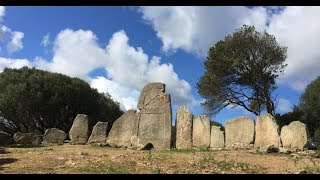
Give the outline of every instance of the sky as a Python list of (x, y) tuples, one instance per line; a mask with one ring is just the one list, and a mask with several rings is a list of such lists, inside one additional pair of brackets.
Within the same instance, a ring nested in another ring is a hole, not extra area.
[[(255, 26), (258, 31), (266, 31), (275, 36), (280, 45), (288, 47), (286, 63), (288, 64), (284, 72), (277, 81), (278, 88), (275, 92), (278, 104), (276, 112), (281, 114), (291, 111), (294, 105), (298, 105), (300, 97), (307, 85), (319, 75), (320, 63), (320, 20), (320, 7), (300, 6), (278, 7), (255, 7), (227, 6), (209, 7), (199, 6), (157, 7), (153, 6), (143, 7), (131, 7), (114, 6), (110, 7), (78, 6), (34, 7), (30, 6), (22, 7), (0, 7), (0, 73), (5, 68), (19, 68), (25, 66), (56, 72), (83, 79), (100, 92), (108, 92), (115, 101), (119, 102), (122, 110), (136, 109), (140, 92), (144, 85), (151, 82), (161, 82), (166, 84), (166, 92), (171, 94), (173, 118), (175, 122), (176, 109), (183, 105), (187, 106), (194, 115), (205, 114), (205, 110), (200, 104), (205, 100), (198, 94), (196, 83), (205, 71), (203, 64), (209, 48), (244, 24)], [(210, 118), (223, 124), (225, 120), (240, 116), (249, 116), (256, 118), (253, 114), (248, 112), (243, 108), (230, 106)]]

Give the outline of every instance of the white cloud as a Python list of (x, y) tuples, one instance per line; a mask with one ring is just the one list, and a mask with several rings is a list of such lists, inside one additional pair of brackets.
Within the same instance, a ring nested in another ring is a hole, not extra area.
[(4, 68), (20, 68), (24, 66), (26, 66), (31, 67), (32, 66), (28, 60), (26, 59), (16, 59), (4, 58), (0, 57), (0, 73), (3, 72)]
[(315, 78), (319, 74), (320, 64), (320, 51), (317, 49), (320, 45), (320, 33), (319, 35), (320, 27), (320, 23), (319, 19), (320, 15), (320, 7), (290, 7), (285, 8), (280, 14), (272, 16), (268, 30), (272, 34), (277, 38), (277, 41), (283, 45), (288, 47), (288, 56), (286, 62), (288, 65), (284, 73), (284, 77), (278, 82), (287, 85), (296, 90), (302, 92), (308, 83)]
[(2, 23), (4, 15), (5, 15), (5, 7), (1, 6), (0, 7), (0, 49), (2, 49), (1, 45), (6, 43), (6, 47), (9, 54), (11, 54), (20, 50), (24, 47), (23, 46), (22, 40), (24, 36), (24, 33), (19, 31), (14, 31), (9, 28)]
[(214, 45), (218, 40), (222, 40), (226, 35), (231, 33), (243, 24), (255, 25), (256, 29), (260, 31), (265, 30), (274, 35), (280, 44), (288, 47), (288, 56), (286, 62), (288, 65), (282, 77), (279, 82), (296, 90), (302, 92), (308, 83), (319, 75), (320, 63), (320, 52), (318, 48), (320, 45), (320, 23), (319, 19), (320, 15), (320, 7), (304, 7), (291, 6), (287, 7), (256, 7), (252, 8), (242, 7), (142, 7), (138, 10), (142, 13), (142, 19), (152, 26), (156, 33), (158, 38), (162, 41), (164, 52), (181, 49), (187, 52), (195, 53), (201, 56), (205, 56), (210, 46)]
[(292, 106), (289, 100), (283, 98), (279, 98), (278, 101), (278, 107), (279, 111), (284, 112), (288, 112), (292, 110)]
[(50, 43), (50, 39), (49, 41), (50, 36), (49, 33), (44, 36), (43, 37), (41, 43), (39, 44), (45, 48), (47, 48)]
[(22, 32), (17, 31), (13, 31), (11, 34), (11, 39), (9, 43), (8, 41), (7, 48), (7, 49), (10, 54), (18, 51), (22, 49), (23, 47), (23, 45), (22, 40), (24, 36), (24, 33)]
[(120, 102), (120, 106), (122, 110), (135, 109), (137, 109), (137, 105), (140, 92), (136, 90), (133, 90), (124, 86), (119, 85), (119, 84), (108, 79), (104, 77), (98, 76), (100, 77), (93, 78), (90, 84), (94, 88), (95, 88), (100, 92), (108, 92), (115, 101)]
[[(116, 101), (120, 102), (122, 108), (127, 110), (136, 107), (140, 92), (144, 85), (151, 82), (162, 82), (166, 84), (167, 92), (171, 94), (172, 101), (174, 105), (189, 104), (193, 106), (196, 102), (191, 94), (191, 87), (189, 83), (184, 80), (180, 79), (174, 71), (172, 64), (161, 63), (159, 57), (150, 57), (144, 53), (141, 47), (135, 48), (129, 45), (129, 39), (124, 31), (119, 31), (113, 34), (107, 45), (104, 49), (98, 46), (96, 35), (91, 31), (65, 29), (58, 34), (54, 42), (54, 54), (51, 62), (38, 57), (34, 60), (34, 65), (41, 69), (57, 72), (84, 79), (90, 83), (92, 87), (97, 88), (99, 92), (108, 92)], [(89, 77), (89, 73), (94, 70), (102, 67), (107, 71), (108, 77)]]
[(1, 23), (3, 16), (4, 18), (5, 12), (5, 7), (4, 6), (0, 6), (0, 21)]
[(164, 51), (175, 50), (180, 48), (187, 52), (191, 52), (201, 56), (205, 56), (209, 47), (213, 45), (218, 41), (224, 38), (228, 34), (232, 32), (243, 24), (254, 24), (258, 30), (262, 30), (264, 28), (268, 18), (266, 9), (261, 7), (256, 7), (251, 9), (244, 7), (184, 7), (178, 6), (180, 7), (141, 7), (139, 11), (143, 13), (142, 17), (147, 23), (151, 24), (157, 35), (162, 41)]

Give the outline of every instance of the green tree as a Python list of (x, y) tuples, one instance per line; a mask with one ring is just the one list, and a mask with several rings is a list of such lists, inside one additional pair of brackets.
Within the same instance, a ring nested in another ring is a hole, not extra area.
[(317, 78), (310, 83), (308, 85), (305, 90), (305, 92), (301, 95), (300, 100), (299, 109), (303, 112), (302, 121), (307, 124), (311, 136), (313, 136), (316, 129), (320, 127), (320, 80), (320, 76), (317, 77)]
[(292, 122), (295, 121), (302, 121), (302, 116), (303, 114), (301, 110), (296, 106), (294, 106), (293, 110), (290, 112), (289, 112), (282, 114), (277, 114), (275, 115), (275, 119), (277, 123), (279, 125), (280, 131), (283, 126), (288, 125)]
[(287, 64), (284, 64), (287, 54), (287, 47), (280, 46), (276, 41), (275, 37), (269, 34), (265, 31), (261, 32), (256, 31), (254, 26), (243, 25), (232, 34), (227, 36), (209, 49), (206, 61), (204, 61), (205, 71), (203, 75), (199, 80), (197, 84), (197, 88), (200, 95), (207, 100), (202, 104), (206, 109), (210, 115), (216, 114), (228, 105), (236, 105), (244, 107), (248, 111), (258, 115), (264, 110), (273, 115), (275, 114), (275, 99), (271, 93), (276, 89), (275, 80), (284, 70)]
[(95, 125), (97, 121), (108, 121), (109, 127), (123, 112), (119, 109), (119, 104), (114, 102), (108, 94), (101, 94), (96, 89), (92, 89), (86, 82), (78, 78), (71, 78), (65, 75), (40, 70), (33, 68), (24, 67), (19, 69), (10, 69), (6, 68), (0, 75), (0, 129), (10, 133), (19, 132), (38, 132), (43, 133), (46, 129), (55, 127), (68, 132), (76, 115), (80, 113), (89, 115), (89, 124), (91, 128)]

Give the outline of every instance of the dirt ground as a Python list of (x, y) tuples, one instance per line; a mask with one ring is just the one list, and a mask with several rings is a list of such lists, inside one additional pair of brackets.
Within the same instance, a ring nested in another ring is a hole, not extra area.
[(96, 145), (73, 145), (65, 144), (60, 146), (34, 147), (12, 147), (0, 149), (0, 174), (83, 174), (182, 174), (277, 174), (320, 173), (320, 159), (319, 154), (315, 152), (283, 154), (284, 153), (261, 153), (251, 150), (190, 150), (186, 151), (170, 150), (153, 150), (143, 151), (124, 149), (119, 149)]

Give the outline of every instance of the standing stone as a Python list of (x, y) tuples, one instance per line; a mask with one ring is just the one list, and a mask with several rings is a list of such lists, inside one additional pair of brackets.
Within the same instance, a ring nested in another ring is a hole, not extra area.
[(36, 134), (30, 133), (24, 133), (18, 132), (16, 133), (15, 133), (13, 137), (16, 144), (31, 145), (37, 145), (41, 144), (42, 141), (40, 137), (35, 135)]
[(130, 109), (120, 117), (114, 122), (107, 138), (106, 143), (110, 145), (110, 146), (127, 147), (131, 147), (132, 145), (131, 139), (134, 133), (135, 123), (135, 117), (136, 111), (132, 109)]
[(75, 119), (71, 128), (69, 132), (70, 140), (70, 144), (84, 144), (87, 142), (89, 133), (89, 127), (88, 116), (84, 114), (78, 114)]
[(289, 124), (290, 125), (284, 126), (282, 127), (281, 131), (281, 135), (280, 135), (283, 147), (286, 148), (291, 149), (304, 150), (308, 144), (308, 132), (306, 124), (302, 123), (299, 121), (294, 121)]
[(245, 148), (249, 146), (249, 144), (253, 144), (254, 140), (254, 133), (255, 129), (254, 124), (254, 119), (251, 117), (245, 117), (243, 116), (241, 117), (234, 118), (225, 122), (226, 147), (229, 148)]
[(276, 122), (274, 118), (271, 114), (265, 114), (257, 117), (256, 125), (255, 130), (256, 134), (255, 138), (255, 142), (254, 147), (256, 148), (260, 148), (265, 149), (270, 147), (279, 148), (281, 145), (279, 134), (279, 127)]
[(208, 116), (204, 115), (199, 115), (201, 116), (195, 116), (193, 119), (193, 146), (197, 148), (201, 148), (206, 149), (204, 148), (209, 148), (210, 144), (210, 119)]
[(192, 135), (193, 115), (190, 111), (186, 106), (181, 106), (183, 107), (179, 107), (176, 112), (176, 148), (179, 149), (191, 149), (192, 147)]
[(143, 109), (145, 105), (146, 105), (151, 101), (154, 99), (160, 94), (165, 92), (165, 84), (157, 82), (153, 83), (150, 83), (144, 86), (144, 87), (141, 92), (137, 107), (138, 107), (139, 110)]
[(0, 131), (0, 146), (10, 145), (12, 143), (11, 136), (11, 135), (3, 131)]
[(108, 122), (97, 122), (97, 123), (94, 127), (88, 141), (88, 143), (102, 143), (102, 144), (106, 142), (107, 132), (107, 130)]
[(64, 131), (63, 131), (56, 128), (51, 128), (46, 130), (44, 135), (43, 138), (43, 144), (48, 144), (46, 145), (55, 144), (60, 145), (64, 144), (65, 139), (66, 141), (67, 135)]
[[(144, 147), (150, 143), (154, 149), (170, 149), (171, 141), (172, 114), (171, 107), (171, 101), (170, 94), (166, 94), (160, 91), (154, 98), (148, 94), (144, 95), (145, 99), (151, 99), (151, 100), (146, 103), (144, 103), (144, 107), (139, 111), (137, 119), (138, 119), (138, 129), (136, 137), (138, 137), (137, 148)], [(156, 92), (151, 90), (148, 92)], [(161, 83), (163, 87), (165, 86)], [(159, 83), (154, 83), (157, 84)], [(146, 97), (151, 97), (147, 98)]]
[(224, 147), (225, 143), (224, 137), (224, 133), (225, 132), (221, 131), (221, 126), (211, 126), (211, 130), (210, 147), (212, 149), (220, 149)]

